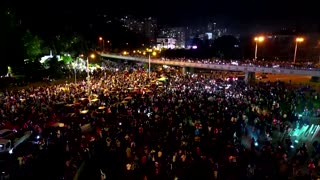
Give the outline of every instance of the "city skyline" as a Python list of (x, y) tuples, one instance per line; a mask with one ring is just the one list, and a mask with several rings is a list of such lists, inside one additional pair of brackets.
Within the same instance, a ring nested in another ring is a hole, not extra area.
[[(285, 59), (291, 56), (292, 43), (294, 38), (299, 36), (306, 37), (306, 41), (300, 50), (302, 55), (314, 58), (318, 56), (319, 43), (317, 39), (320, 34), (316, 31), (310, 31), (312, 26), (305, 24), (287, 25), (284, 20), (280, 26), (277, 26), (277, 22), (281, 22), (281, 18), (274, 22), (273, 26), (265, 27), (263, 24), (270, 21), (271, 16), (260, 23), (258, 20), (256, 24), (243, 23), (240, 19), (245, 18), (247, 11), (232, 21), (238, 20), (238, 23), (231, 23), (212, 16), (217, 15), (222, 10), (212, 13), (208, 11), (200, 13), (198, 5), (191, 8), (194, 12), (187, 15), (182, 13), (178, 16), (173, 16), (186, 8), (191, 4), (183, 4), (178, 10), (166, 11), (177, 23), (164, 22), (165, 16), (157, 14), (163, 5), (156, 5), (153, 12), (143, 10), (144, 6), (133, 5), (129, 8), (130, 3), (124, 2), (122, 6), (115, 4), (110, 4), (109, 9), (113, 7), (113, 11), (109, 11), (105, 8), (105, 4), (93, 2), (89, 5), (85, 7), (82, 3), (78, 7), (71, 6), (66, 3), (61, 7), (59, 2), (51, 5), (45, 0), (38, 9), (33, 6), (29, 9), (23, 9), (12, 6), (4, 11), (4, 17), (8, 22), (15, 23), (17, 28), (24, 35), (24, 30), (29, 30), (33, 34), (40, 37), (45, 43), (46, 47), (59, 50), (59, 46), (53, 45), (52, 42), (58, 43), (61, 39), (72, 42), (76, 39), (82, 39), (82, 49), (101, 49), (103, 41), (98, 41), (99, 37), (107, 42), (112, 42), (109, 44), (105, 44), (108, 49), (119, 49), (123, 50), (132, 49), (136, 49), (142, 47), (156, 47), (160, 49), (207, 49), (208, 51), (214, 49), (218, 52), (217, 46), (224, 47), (223, 43), (219, 45), (220, 38), (229, 44), (235, 51), (238, 57), (251, 57), (253, 37), (260, 35), (264, 35), (270, 39), (263, 44), (266, 48), (261, 49), (261, 54), (273, 58)], [(229, 15), (230, 18), (233, 13), (245, 10), (243, 3), (236, 12), (230, 8), (225, 12), (220, 14)], [(185, 24), (178, 18), (185, 15), (185, 22), (192, 19), (198, 19), (191, 23)], [(214, 9), (209, 2), (208, 6), (203, 6), (203, 9)], [(245, 31), (238, 30), (237, 25), (246, 27)], [(173, 3), (167, 7), (177, 8), (177, 3)], [(227, 4), (220, 3), (218, 7), (223, 8)], [(193, 13), (198, 13), (190, 19), (188, 19)], [(282, 49), (282, 51), (277, 51), (271, 52), (271, 50)], [(253, 21), (253, 19), (248, 19), (246, 22)], [(311, 14), (306, 14), (299, 17), (307, 16)], [(12, 43), (15, 47), (18, 43)], [(220, 57), (222, 53), (216, 53)], [(261, 13), (260, 18), (265, 14)], [(275, 16), (277, 11), (275, 11), (273, 16)], [(313, 25), (317, 28), (317, 23)], [(200, 18), (204, 16), (208, 18)]]
[(258, 32), (264, 30), (270, 31), (283, 28), (300, 26), (309, 31), (319, 31), (319, 25), (317, 11), (315, 3), (306, 3), (300, 4), (295, 1), (283, 1), (279, 2), (274, 0), (268, 1), (260, 1), (259, 3), (252, 1), (242, 2), (234, 0), (222, 1), (212, 1), (208, 2), (200, 0), (195, 3), (189, 0), (185, 1), (171, 1), (165, 0), (158, 3), (152, 3), (144, 0), (136, 2), (131, 1), (111, 2), (95, 0), (85, 4), (76, 2), (72, 0), (67, 2), (57, 1), (54, 3), (48, 1), (44, 1), (38, 4), (26, 9), (19, 8), (24, 16), (28, 16), (32, 17), (36, 20), (42, 21), (41, 17), (48, 17), (45, 19), (54, 21), (58, 19), (64, 19), (65, 16), (72, 16), (72, 19), (79, 21), (89, 19), (94, 14), (102, 11), (108, 14), (115, 15), (132, 14), (130, 15), (146, 17), (151, 16), (157, 18), (159, 24), (163, 25), (178, 26), (184, 26), (188, 24), (200, 24), (206, 21), (214, 19), (218, 23), (240, 33), (249, 33)]

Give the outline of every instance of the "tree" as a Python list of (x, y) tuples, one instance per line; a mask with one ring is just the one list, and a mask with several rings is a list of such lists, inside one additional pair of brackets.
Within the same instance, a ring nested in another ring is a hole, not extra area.
[(69, 54), (73, 57), (75, 57), (82, 53), (87, 51), (86, 41), (85, 41), (83, 37), (77, 34), (74, 34), (69, 36), (65, 35), (57, 35), (53, 40), (53, 41), (52, 45), (57, 54), (61, 54), (61, 55), (65, 54)]
[(216, 39), (213, 44), (216, 54), (217, 55), (218, 55), (222, 58), (230, 59), (233, 58), (238, 58), (240, 55), (239, 41), (236, 37), (229, 35), (225, 35), (227, 36), (223, 36)]
[(63, 55), (60, 57), (65, 64), (70, 64), (73, 60), (71, 56), (65, 55)]
[(29, 31), (26, 31), (26, 32), (23, 38), (24, 47), (25, 53), (25, 57), (28, 59), (33, 61), (40, 57), (43, 53), (43, 51), (42, 46), (43, 42), (38, 36), (34, 35)]
[(24, 68), (25, 70), (25, 74), (28, 79), (28, 80), (33, 81), (41, 80), (45, 75), (45, 71), (43, 66), (38, 59), (33, 61), (29, 61), (25, 64)]
[(56, 56), (54, 57), (49, 59), (48, 62), (49, 67), (48, 72), (51, 77), (56, 78), (61, 78), (63, 74), (63, 69), (66, 69), (65, 65), (63, 61), (59, 61), (57, 57)]

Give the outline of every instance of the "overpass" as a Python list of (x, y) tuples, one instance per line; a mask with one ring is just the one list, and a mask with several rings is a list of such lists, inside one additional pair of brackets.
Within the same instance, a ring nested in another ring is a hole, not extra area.
[[(184, 72), (189, 68), (210, 69), (215, 70), (236, 71), (240, 71), (245, 72), (245, 79), (246, 81), (250, 81), (254, 80), (255, 76), (255, 72), (265, 73), (280, 74), (302, 75), (309, 76), (313, 77), (315, 79), (319, 79), (320, 75), (320, 71), (314, 70), (299, 69), (279, 68), (262, 67), (254, 66), (248, 66), (242, 65), (238, 66), (229, 64), (224, 65), (220, 64), (211, 64), (191, 62), (187, 62), (170, 60), (171, 61), (165, 60), (151, 58), (150, 63), (182, 67)], [(109, 58), (126, 60), (149, 63), (148, 62), (148, 58), (125, 56), (114, 54), (104, 53), (100, 53), (100, 56)]]

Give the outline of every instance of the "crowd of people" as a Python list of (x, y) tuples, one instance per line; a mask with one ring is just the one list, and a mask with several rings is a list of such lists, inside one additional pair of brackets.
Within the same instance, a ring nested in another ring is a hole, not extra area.
[[(60, 161), (61, 172), (57, 177), (71, 179), (75, 176), (100, 177), (111, 179), (237, 179), (241, 178), (264, 179), (274, 179), (292, 176), (303, 178), (310, 176), (315, 176), (319, 166), (317, 149), (311, 155), (303, 142), (292, 147), (292, 141), (289, 136), (281, 138), (283, 133), (298, 121), (297, 114), (297, 105), (303, 103), (308, 97), (309, 87), (294, 88), (287, 84), (280, 82), (273, 82), (250, 84), (240, 81), (216, 79), (214, 75), (206, 74), (183, 74), (173, 69), (164, 69), (148, 73), (139, 65), (129, 65), (117, 64), (109, 62), (105, 64), (105, 71), (92, 72), (90, 80), (43, 87), (33, 87), (17, 91), (5, 91), (1, 97), (0, 109), (2, 128), (28, 129), (42, 135), (44, 142), (44, 149), (50, 149), (53, 145), (57, 149), (55, 153), (61, 152)], [(80, 165), (89, 161), (94, 162), (94, 171), (90, 172)]]

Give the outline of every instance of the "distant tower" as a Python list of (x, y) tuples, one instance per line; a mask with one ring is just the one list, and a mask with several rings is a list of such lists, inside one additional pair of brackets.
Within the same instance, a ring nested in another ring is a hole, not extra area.
[(213, 24), (210, 20), (207, 26), (207, 31), (209, 32), (213, 31)]
[(157, 29), (157, 20), (154, 18), (150, 17), (145, 19), (145, 35), (149, 40), (151, 44), (154, 44), (155, 40), (155, 36)]

